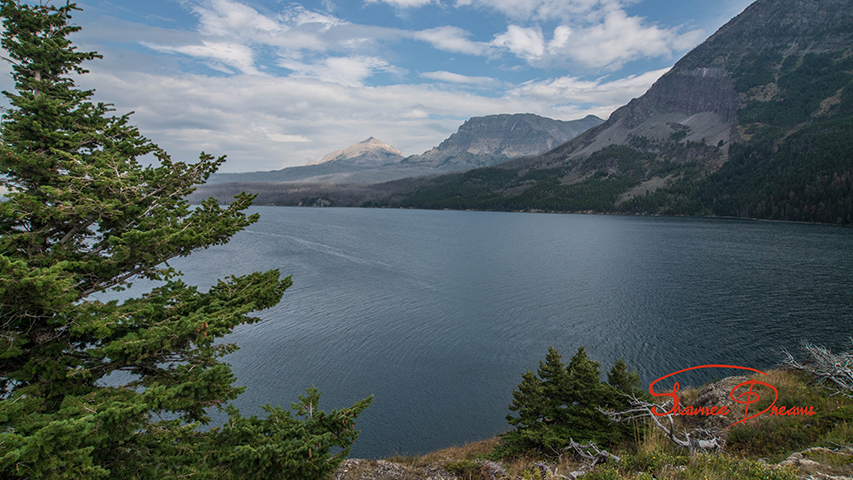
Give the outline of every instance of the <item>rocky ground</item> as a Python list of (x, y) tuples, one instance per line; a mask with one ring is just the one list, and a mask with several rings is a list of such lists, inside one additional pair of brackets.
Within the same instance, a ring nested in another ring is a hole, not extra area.
[(434, 464), (427, 467), (411, 467), (383, 460), (348, 459), (344, 461), (335, 475), (335, 480), (456, 480), (461, 478), (446, 470), (438, 464)]
[[(347, 459), (335, 475), (334, 480), (468, 480), (461, 476), (453, 473), (444, 468), (445, 462), (439, 462), (426, 466), (410, 466), (383, 460)], [(801, 480), (853, 480), (852, 476), (837, 474), (840, 462), (851, 462), (845, 470), (849, 470), (853, 463), (853, 444), (843, 449), (833, 451), (827, 448), (817, 447), (794, 453), (785, 460), (776, 464), (767, 464), (770, 469), (789, 467), (795, 468)], [(492, 462), (482, 462), (481, 478), (497, 480), (520, 480), (520, 477), (510, 476), (499, 465)], [(541, 480), (552, 480), (563, 479), (574, 480), (583, 476), (583, 471), (573, 472), (567, 476), (554, 476), (540, 468)]]
[[(334, 480), (468, 480), (461, 476), (453, 473), (444, 468), (447, 462), (439, 462), (426, 466), (409, 466), (384, 460), (347, 459), (335, 474)], [(849, 471), (853, 465), (853, 444), (843, 449), (831, 450), (820, 446), (791, 454), (787, 459), (777, 464), (767, 464), (770, 469), (790, 467), (795, 468), (801, 480), (853, 480), (853, 477), (836, 473), (841, 470)], [(481, 479), (499, 480), (520, 480), (520, 477), (507, 475), (501, 466), (492, 462), (482, 462)], [(541, 480), (552, 480), (563, 479), (574, 480), (583, 476), (583, 471), (573, 472), (567, 476), (555, 476), (540, 468)], [(851, 462), (844, 468), (838, 468), (842, 462)]]
[(821, 447), (816, 447), (792, 454), (785, 460), (779, 463), (779, 467), (791, 466), (797, 469), (800, 478), (806, 480), (853, 480), (852, 476), (836, 474), (841, 462), (848, 462), (845, 470), (849, 470), (853, 463), (853, 444), (843, 449), (833, 450)]

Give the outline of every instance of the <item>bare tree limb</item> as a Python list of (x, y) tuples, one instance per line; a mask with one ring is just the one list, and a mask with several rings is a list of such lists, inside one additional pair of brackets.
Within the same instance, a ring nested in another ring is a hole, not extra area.
[(674, 419), (674, 414), (656, 415), (651, 411), (654, 406), (659, 411), (669, 411), (672, 405), (670, 400), (661, 405), (642, 400), (633, 395), (625, 395), (629, 400), (630, 409), (623, 411), (617, 412), (598, 409), (603, 413), (613, 422), (620, 423), (630, 422), (643, 418), (650, 418), (656, 427), (662, 431), (670, 441), (678, 446), (686, 448), (692, 453), (714, 451), (722, 448), (723, 440), (717, 433), (707, 429), (699, 428), (689, 431), (685, 430), (681, 432), (681, 439), (676, 431)]
[(788, 370), (805, 371), (814, 377), (811, 383), (831, 389), (833, 388), (838, 390), (832, 395), (839, 394), (849, 398), (853, 398), (853, 353), (849, 352), (834, 354), (827, 348), (823, 346), (818, 346), (803, 340), (800, 347), (807, 357), (802, 363), (797, 361), (791, 353), (785, 349), (781, 350), (786, 359), (779, 366)]
[[(552, 449), (561, 463), (564, 454), (570, 453), (575, 457), (580, 459), (589, 469), (598, 464), (608, 461), (620, 462), (622, 458), (599, 448), (592, 441), (585, 444), (579, 444), (571, 438), (569, 445), (558, 450)], [(556, 476), (556, 472), (550, 476)]]
[(557, 474), (557, 467), (555, 467), (553, 472), (551, 471), (549, 466), (542, 462), (538, 462), (533, 465), (539, 470), (539, 473), (541, 480), (565, 479), (568, 479), (565, 476)]

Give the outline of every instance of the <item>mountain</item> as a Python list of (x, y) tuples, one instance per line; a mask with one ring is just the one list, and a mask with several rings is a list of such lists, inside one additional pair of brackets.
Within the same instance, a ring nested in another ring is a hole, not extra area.
[[(238, 183), (273, 183), (294, 182), (329, 185), (337, 184), (360, 185), (376, 183), (409, 177), (440, 174), (491, 165), (524, 155), (535, 155), (543, 152), (604, 121), (594, 116), (572, 121), (555, 120), (531, 114), (504, 114), (470, 118), (452, 135), (438, 146), (422, 154), (404, 158), (399, 150), (372, 137), (367, 140), (327, 154), (321, 160), (305, 166), (290, 167), (275, 171), (215, 174), (210, 177), (207, 184)], [(194, 199), (223, 189), (202, 186)]]
[(582, 119), (571, 121), (560, 121), (532, 114), (503, 114), (470, 118), (457, 131), (439, 145), (420, 155), (408, 157), (404, 162), (413, 165), (426, 165), (438, 168), (450, 166), (455, 170), (462, 170), (491, 165), (514, 158), (539, 154), (567, 141), (604, 121), (600, 118), (590, 115)]
[(307, 165), (313, 165), (331, 162), (335, 162), (339, 164), (369, 166), (377, 166), (398, 163), (404, 158), (403, 154), (397, 149), (372, 137), (366, 140), (355, 144), (343, 149), (332, 152), (324, 156), (321, 160)]
[(616, 110), (607, 121), (543, 155), (509, 161), (494, 167), (434, 178), (414, 191), (391, 196), (370, 205), (499, 210), (582, 211), (667, 214), (716, 215), (847, 224), (853, 221), (853, 0), (758, 0), (684, 57), (641, 97)]
[[(248, 184), (261, 183), (301, 182), (312, 183), (335, 183), (348, 177), (370, 169), (362, 165), (349, 165), (332, 162), (284, 168), (280, 170), (236, 173), (218, 173), (211, 175), (206, 184), (199, 187), (200, 191), (207, 192), (214, 184), (237, 183), (244, 183)], [(381, 180), (373, 180), (372, 176), (368, 183)], [(397, 177), (383, 179), (391, 180)]]
[[(367, 184), (393, 180), (413, 175), (435, 173), (429, 168), (418, 169), (407, 165), (400, 166), (400, 162), (405, 158), (398, 149), (371, 136), (366, 140), (327, 154), (320, 160), (305, 165), (273, 171), (215, 174), (210, 177), (207, 184), (240, 183), (274, 183), (295, 182), (333, 185), (342, 183), (353, 184)], [(210, 193), (211, 187), (201, 186), (202, 193)]]

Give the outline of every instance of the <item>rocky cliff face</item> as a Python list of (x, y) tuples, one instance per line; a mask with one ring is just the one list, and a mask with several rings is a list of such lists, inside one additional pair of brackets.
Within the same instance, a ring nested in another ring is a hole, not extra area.
[(686, 132), (681, 141), (686, 144), (690, 142), (703, 142), (714, 145), (721, 143), (727, 147), (732, 141), (737, 139), (737, 124), (738, 96), (732, 76), (723, 68), (711, 66), (684, 68), (677, 65), (659, 79), (643, 96), (616, 110), (603, 125), (585, 135), (584, 141), (570, 146), (566, 159), (573, 160), (581, 159), (610, 145), (631, 145), (632, 139), (641, 137), (655, 143), (665, 142), (680, 131)]
[[(575, 137), (581, 133), (603, 122), (600, 118), (591, 115), (579, 120), (571, 121), (555, 120), (532, 114), (505, 114), (470, 118), (452, 135), (438, 146), (422, 154), (406, 158), (408, 164), (428, 165), (436, 167), (451, 167), (455, 166), (469, 168), (486, 166), (513, 158), (538, 154), (551, 149)], [(465, 168), (452, 168), (458, 171)]]
[(508, 163), (507, 167), (549, 168), (556, 165), (577, 164), (594, 153), (612, 145), (625, 145), (636, 147), (638, 138), (655, 153), (665, 153), (662, 145), (676, 136), (683, 146), (698, 142), (719, 146), (718, 159), (709, 164), (718, 167), (728, 159), (729, 145), (743, 141), (738, 126), (746, 121), (743, 109), (751, 102), (783, 101), (801, 93), (794, 91), (780, 94), (779, 79), (784, 73), (783, 62), (788, 61), (788, 68), (797, 68), (807, 55), (834, 52), (847, 57), (853, 44), (853, 0), (758, 0), (679, 61), (641, 97), (618, 109), (604, 123), (572, 141), (539, 158)]
[(619, 112), (615, 119), (624, 118), (623, 123), (627, 128), (636, 128), (657, 115), (674, 114), (693, 115), (703, 113), (713, 113), (718, 115), (721, 122), (731, 123), (737, 120), (737, 96), (732, 79), (724, 69), (713, 67), (700, 67), (688, 70), (674, 69), (658, 80), (644, 96), (624, 107), (625, 113)]

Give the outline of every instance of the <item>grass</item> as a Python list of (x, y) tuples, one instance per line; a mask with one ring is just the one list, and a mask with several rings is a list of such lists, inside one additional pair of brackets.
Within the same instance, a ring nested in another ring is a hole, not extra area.
[[(799, 373), (784, 371), (770, 371), (768, 377), (755, 378), (776, 387), (779, 393), (776, 405), (790, 407), (813, 407), (815, 414), (810, 416), (774, 416), (767, 413), (725, 430), (726, 444), (724, 453), (712, 455), (690, 455), (685, 450), (675, 448), (663, 433), (647, 424), (638, 426), (633, 441), (615, 448), (612, 452), (622, 457), (622, 462), (599, 465), (583, 478), (588, 480), (644, 479), (675, 480), (795, 480), (797, 476), (818, 473), (837, 476), (853, 476), (853, 400), (808, 383), (808, 378)], [(496, 438), (461, 446), (453, 447), (416, 457), (392, 457), (387, 460), (407, 465), (422, 467), (437, 463), (466, 480), (484, 480), (489, 478), (478, 461), (487, 458), (500, 440)], [(510, 478), (526, 480), (541, 479), (535, 463), (543, 460), (561, 476), (583, 468), (581, 464), (566, 454), (562, 459), (531, 457), (505, 459), (502, 463)], [(781, 467), (775, 464), (788, 458), (793, 452), (804, 452), (803, 458), (817, 463), (804, 462), (798, 466)], [(749, 408), (750, 414), (758, 412), (769, 406), (774, 395), (762, 387), (760, 401)], [(701, 388), (683, 388), (680, 393), (681, 404), (687, 406), (696, 400)], [(744, 406), (735, 404), (727, 421), (732, 423), (744, 417)], [(687, 428), (701, 419), (697, 417), (677, 418), (678, 428)]]
[(821, 468), (805, 467), (799, 469), (804, 473), (812, 474), (818, 472), (833, 476), (840, 476), (853, 477), (853, 452), (839, 452), (826, 449), (812, 449), (804, 454), (805, 458), (819, 463)]
[(455, 446), (443, 449), (420, 456), (394, 456), (387, 459), (389, 461), (413, 467), (424, 467), (432, 464), (446, 462), (475, 461), (483, 458), (490, 453), (499, 442), (498, 438), (490, 439), (471, 443), (460, 446)]
[(759, 461), (723, 455), (696, 455), (692, 456), (672, 454), (658, 451), (656, 455), (628, 455), (621, 464), (610, 464), (604, 465), (587, 474), (582, 478), (589, 480), (644, 479), (673, 480), (794, 480), (798, 478), (794, 469), (789, 467), (775, 467)]
[[(780, 461), (792, 453), (813, 446), (841, 446), (853, 443), (853, 400), (840, 395), (829, 396), (829, 389), (807, 385), (808, 379), (803, 374), (791, 372), (773, 371), (767, 381), (778, 389), (779, 395), (776, 405), (790, 407), (813, 407), (815, 414), (808, 416), (775, 416), (766, 414), (733, 427), (729, 433), (727, 443), (729, 451), (744, 456), (754, 458), (766, 457), (773, 461)], [(772, 398), (763, 398), (749, 410), (761, 411), (769, 406)]]
[[(487, 440), (446, 448), (420, 456), (393, 456), (386, 460), (411, 467), (425, 467), (436, 464), (440, 465), (447, 470), (457, 474), (464, 480), (489, 479), (478, 462), (487, 458), (494, 448), (500, 441), (497, 437)], [(535, 457), (519, 457), (502, 463), (508, 474), (515, 478), (527, 480), (540, 480), (540, 474), (535, 464), (543, 459)], [(581, 464), (571, 459), (566, 459), (556, 465), (558, 473), (563, 474), (581, 469)], [(554, 462), (549, 462), (552, 471), (554, 471)]]

